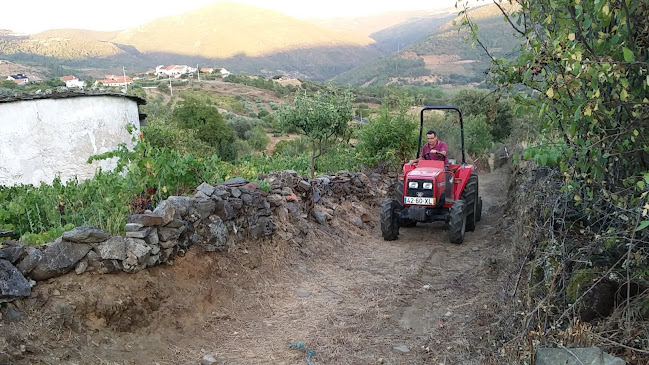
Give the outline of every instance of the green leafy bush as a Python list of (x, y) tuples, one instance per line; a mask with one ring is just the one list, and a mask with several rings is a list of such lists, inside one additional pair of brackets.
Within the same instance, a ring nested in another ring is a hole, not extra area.
[(379, 114), (375, 120), (371, 120), (370, 123), (362, 125), (359, 135), (357, 150), (359, 160), (364, 164), (370, 166), (381, 166), (394, 169), (398, 169), (401, 164), (414, 157), (417, 146), (417, 134), (416, 136), (417, 125), (414, 119), (408, 115), (408, 102), (402, 100), (398, 114), (392, 114), (388, 106), (384, 104), (381, 108)]
[(286, 140), (282, 140), (276, 143), (273, 156), (284, 156), (288, 157), (292, 156), (296, 156), (307, 153), (310, 147), (307, 137), (301, 137), (296, 139)]
[(245, 137), (248, 142), (252, 148), (258, 151), (263, 151), (266, 147), (270, 141), (270, 139), (266, 134), (266, 132), (264, 128), (260, 126), (256, 126), (251, 130), (245, 133)]
[(234, 148), (232, 143), (235, 138), (235, 133), (226, 123), (224, 119), (214, 107), (202, 104), (198, 99), (188, 98), (183, 101), (181, 105), (175, 108), (172, 115), (173, 120), (182, 128), (195, 131), (195, 136), (201, 141), (211, 146), (214, 146), (216, 151), (221, 158), (228, 161), (232, 161), (237, 157), (237, 152)]

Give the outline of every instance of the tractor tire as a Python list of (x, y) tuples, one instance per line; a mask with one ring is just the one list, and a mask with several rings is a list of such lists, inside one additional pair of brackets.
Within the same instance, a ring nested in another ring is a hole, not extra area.
[[(400, 208), (404, 209), (403, 187), (403, 183), (404, 183), (403, 179), (398, 179), (397, 182), (395, 198), (399, 204)], [(415, 227), (417, 223), (417, 221), (407, 218), (403, 218), (398, 221), (400, 227), (404, 227), (408, 228)]]
[(453, 243), (458, 244), (462, 243), (465, 235), (467, 219), (466, 204), (463, 200), (456, 200), (450, 209), (449, 225), (449, 229), (448, 233), (450, 242)]
[(476, 220), (478, 223), (481, 219), (482, 211), (482, 198), (478, 198), (478, 204), (476, 210)]
[(403, 188), (404, 180), (402, 179), (398, 179), (395, 191), (395, 200), (397, 200), (401, 206), (402, 205), (404, 204), (404, 200), (403, 196), (404, 196), (403, 192)]
[(466, 230), (471, 232), (475, 230), (476, 222), (479, 221), (480, 215), (478, 211), (479, 200), (478, 193), (478, 176), (475, 174), (471, 174), (467, 183), (461, 195), (461, 199), (465, 201), (467, 207)]
[(398, 202), (393, 199), (384, 199), (381, 205), (380, 216), (381, 232), (384, 240), (389, 241), (398, 239), (399, 231), (399, 224), (396, 212), (399, 206)]

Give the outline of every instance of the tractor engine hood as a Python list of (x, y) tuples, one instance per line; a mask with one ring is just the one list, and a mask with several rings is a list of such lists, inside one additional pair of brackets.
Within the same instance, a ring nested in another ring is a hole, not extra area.
[(435, 179), (443, 171), (438, 168), (430, 167), (421, 167), (413, 170), (408, 173), (407, 178), (410, 179), (431, 179), (431, 180)]

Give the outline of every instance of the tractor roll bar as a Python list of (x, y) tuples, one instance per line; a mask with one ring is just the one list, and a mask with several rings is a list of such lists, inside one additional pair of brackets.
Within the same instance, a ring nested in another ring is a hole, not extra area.
[(424, 116), (424, 111), (429, 110), (454, 110), (458, 112), (460, 120), (461, 136), (462, 164), (466, 164), (465, 155), (464, 135), (463, 126), (462, 114), (458, 106), (425, 106), (421, 109), (420, 116), (420, 126), (419, 141), (417, 153), (417, 158), (419, 158), (422, 145), (423, 128)]

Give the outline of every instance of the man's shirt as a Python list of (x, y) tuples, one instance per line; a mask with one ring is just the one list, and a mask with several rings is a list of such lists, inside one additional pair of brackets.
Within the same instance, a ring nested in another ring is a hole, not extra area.
[(448, 148), (446, 143), (438, 140), (436, 144), (433, 148), (429, 147), (428, 143), (425, 144), (422, 150), (422, 155), (421, 155), (423, 159), (430, 160), (447, 161), (447, 156), (442, 156), (435, 153), (431, 153), (427, 155), (425, 154), (433, 150), (440, 151), (444, 151), (448, 155)]

